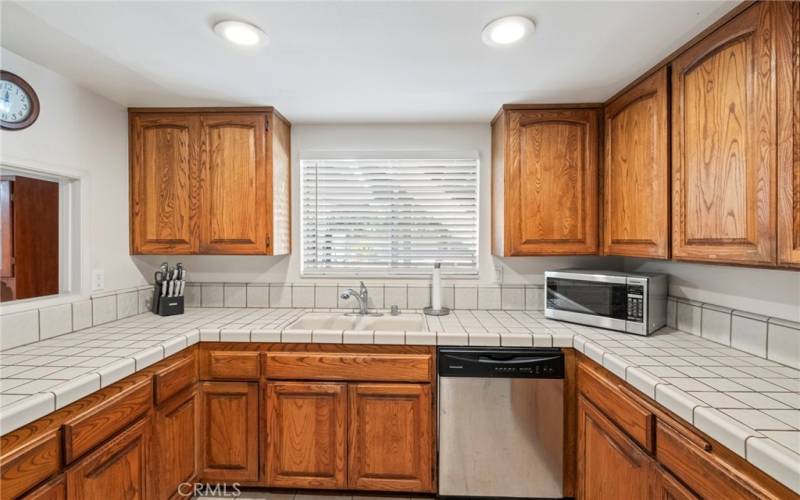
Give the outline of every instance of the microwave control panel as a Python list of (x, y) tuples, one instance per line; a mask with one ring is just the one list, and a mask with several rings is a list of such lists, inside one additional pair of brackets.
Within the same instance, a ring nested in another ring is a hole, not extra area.
[(643, 322), (645, 313), (644, 290), (644, 286), (640, 285), (627, 285), (627, 320), (635, 322)]

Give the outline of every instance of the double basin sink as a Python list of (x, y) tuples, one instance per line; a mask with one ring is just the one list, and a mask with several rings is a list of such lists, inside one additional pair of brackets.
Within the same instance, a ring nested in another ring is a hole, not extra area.
[(421, 314), (409, 314), (373, 316), (347, 315), (340, 313), (307, 313), (289, 325), (287, 329), (316, 330), (372, 330), (395, 331), (409, 331), (422, 332), (427, 331), (425, 320)]

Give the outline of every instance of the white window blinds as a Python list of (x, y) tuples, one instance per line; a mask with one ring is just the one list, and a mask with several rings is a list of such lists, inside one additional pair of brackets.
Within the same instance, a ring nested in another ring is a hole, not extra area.
[(435, 262), (441, 262), (443, 274), (476, 274), (478, 270), (478, 160), (473, 158), (428, 159), (305, 159), (301, 161), (302, 176), (303, 274), (398, 275), (430, 273)]

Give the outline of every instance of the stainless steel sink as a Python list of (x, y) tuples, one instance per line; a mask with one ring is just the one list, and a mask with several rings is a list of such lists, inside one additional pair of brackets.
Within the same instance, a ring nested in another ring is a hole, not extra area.
[(399, 331), (427, 331), (425, 320), (421, 314), (403, 314), (396, 316), (355, 316), (338, 313), (306, 313), (286, 328), (291, 329), (314, 330), (376, 330)]

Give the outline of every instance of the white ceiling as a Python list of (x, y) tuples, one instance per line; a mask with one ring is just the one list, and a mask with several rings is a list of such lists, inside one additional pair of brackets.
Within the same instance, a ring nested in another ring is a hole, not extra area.
[[(274, 105), (294, 123), (399, 122), (488, 122), (502, 103), (602, 102), (732, 8), (738, 1), (536, 2), (39, 2), (16, 3), (3, 1), (0, 45), (70, 77), (98, 93), (127, 106)], [(537, 21), (534, 36), (517, 46), (493, 49), (481, 44), (481, 28), (493, 18), (513, 14), (526, 15)], [(210, 28), (216, 21), (229, 18), (245, 20), (260, 26), (272, 40), (268, 46), (255, 50), (240, 49), (223, 42)]]

